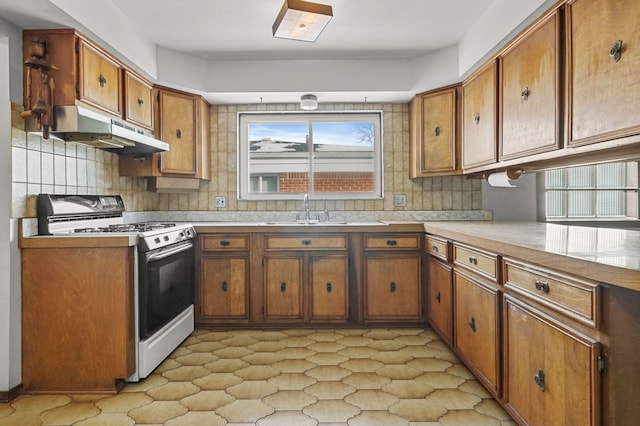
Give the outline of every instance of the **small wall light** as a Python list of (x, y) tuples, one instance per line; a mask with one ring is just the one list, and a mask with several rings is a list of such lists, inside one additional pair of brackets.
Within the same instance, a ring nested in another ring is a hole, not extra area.
[(300, 108), (303, 110), (316, 110), (318, 106), (317, 96), (311, 94), (307, 94), (302, 96), (300, 102)]
[(300, 0), (285, 0), (283, 5), (272, 27), (273, 37), (292, 39), (310, 42), (315, 42), (318, 37), (331, 19), (333, 15), (331, 6)]

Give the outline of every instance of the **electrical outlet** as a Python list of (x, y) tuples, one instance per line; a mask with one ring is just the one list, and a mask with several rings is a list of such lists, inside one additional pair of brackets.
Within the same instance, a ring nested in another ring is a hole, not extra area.
[(404, 194), (396, 194), (394, 198), (394, 206), (399, 207), (406, 207), (407, 203), (406, 195)]
[(216, 196), (215, 199), (215, 207), (218, 208), (226, 208), (226, 197), (224, 196)]

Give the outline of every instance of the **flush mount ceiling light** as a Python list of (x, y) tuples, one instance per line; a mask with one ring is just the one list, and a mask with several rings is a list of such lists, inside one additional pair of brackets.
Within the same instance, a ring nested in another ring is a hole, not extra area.
[(331, 19), (333, 15), (331, 6), (300, 0), (285, 0), (283, 5), (272, 27), (274, 37), (305, 41), (310, 42), (315, 42), (317, 38)]
[(305, 95), (301, 96), (300, 107), (303, 110), (316, 110), (318, 106), (317, 96), (310, 94)]

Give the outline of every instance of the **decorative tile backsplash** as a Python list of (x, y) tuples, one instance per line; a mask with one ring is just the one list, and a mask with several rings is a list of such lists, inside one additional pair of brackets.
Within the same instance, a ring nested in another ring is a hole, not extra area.
[[(300, 208), (299, 201), (238, 201), (236, 197), (237, 181), (237, 112), (242, 111), (296, 111), (300, 107), (296, 104), (211, 105), (211, 146), (212, 180), (201, 183), (199, 191), (190, 193), (159, 194), (146, 191), (146, 179), (138, 177), (120, 177), (118, 171), (118, 155), (82, 144), (68, 143), (52, 139), (47, 140), (24, 132), (24, 122), (20, 116), (21, 106), (12, 103), (11, 153), (12, 157), (12, 217), (35, 217), (35, 197), (38, 193), (119, 194), (123, 196), (127, 210), (133, 212), (170, 211), (201, 212), (219, 212), (222, 218), (234, 212), (242, 212), (242, 218), (251, 218), (251, 212), (256, 212), (256, 218), (263, 216), (261, 212), (286, 213)], [(481, 210), (481, 185), (479, 180), (456, 176), (409, 179), (409, 122), (407, 104), (320, 104), (319, 110), (333, 111), (350, 110), (383, 110), (384, 176), (385, 199), (381, 200), (350, 200), (310, 201), (311, 210), (326, 210), (350, 215), (359, 212), (377, 212), (383, 217), (420, 216), (420, 212), (439, 212)], [(407, 207), (394, 207), (394, 194), (406, 194)], [(226, 196), (227, 204), (226, 209), (215, 209), (214, 201), (215, 196)]]

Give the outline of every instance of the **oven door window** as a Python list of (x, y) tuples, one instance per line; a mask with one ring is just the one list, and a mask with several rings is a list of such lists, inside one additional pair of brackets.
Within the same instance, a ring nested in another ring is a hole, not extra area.
[(144, 340), (152, 335), (175, 318), (193, 303), (194, 297), (194, 248), (191, 242), (181, 243), (145, 253), (140, 253), (140, 271), (139, 294), (140, 320), (140, 339)]

